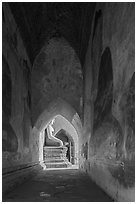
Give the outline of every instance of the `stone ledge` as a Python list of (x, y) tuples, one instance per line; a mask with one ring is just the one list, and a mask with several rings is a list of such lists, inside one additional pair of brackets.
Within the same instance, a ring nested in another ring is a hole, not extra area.
[(4, 197), (7, 195), (5, 194), (11, 191), (19, 185), (24, 182), (25, 182), (26, 179), (29, 179), (34, 176), (37, 171), (41, 169), (40, 165), (38, 164), (40, 163), (33, 163), (32, 165), (32, 162), (29, 166), (29, 164), (23, 165), (18, 166), (18, 168), (16, 165), (16, 169), (12, 169), (11, 171), (11, 167), (8, 172), (8, 168), (6, 173), (6, 170), (2, 177), (2, 193)]
[(27, 164), (22, 164), (10, 167), (6, 168), (3, 168), (2, 171), (2, 176), (9, 174), (13, 172), (14, 172), (24, 169), (32, 167), (38, 164), (36, 163), (29, 163)]

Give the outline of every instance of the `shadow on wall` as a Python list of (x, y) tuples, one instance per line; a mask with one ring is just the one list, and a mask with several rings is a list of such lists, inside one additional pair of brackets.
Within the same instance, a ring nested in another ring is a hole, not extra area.
[[(115, 98), (113, 100), (113, 74), (111, 54), (110, 49), (107, 47), (102, 54), (99, 72), (98, 81), (98, 93), (94, 105), (94, 119), (93, 136), (90, 142), (92, 151), (91, 154), (95, 158), (97, 162), (100, 162), (106, 166), (108, 170), (111, 174), (113, 178), (117, 180), (122, 186), (126, 188), (130, 187), (134, 187), (135, 183), (135, 129), (134, 122), (135, 114), (134, 116), (135, 110), (135, 75), (133, 75), (125, 90), (122, 94), (118, 104)], [(120, 117), (114, 116), (112, 112), (112, 104), (115, 109), (119, 111)]]
[(6, 152), (17, 152), (18, 147), (18, 143), (16, 135), (10, 123), (11, 113), (11, 102), (12, 90), (11, 73), (7, 62), (3, 55), (2, 58), (2, 149), (3, 153)]
[(97, 96), (94, 107), (95, 112), (94, 117), (94, 125), (93, 129), (95, 130), (105, 118), (105, 117), (111, 113), (111, 109), (113, 97), (113, 76), (112, 63), (110, 49), (108, 48), (106, 48), (102, 56), (101, 61), (99, 72), (98, 83), (98, 91)]

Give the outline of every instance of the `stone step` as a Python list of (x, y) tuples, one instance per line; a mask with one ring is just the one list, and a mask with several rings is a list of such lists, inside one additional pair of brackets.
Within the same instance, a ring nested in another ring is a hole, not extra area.
[(71, 166), (72, 164), (70, 162), (66, 161), (67, 162), (63, 161), (65, 162), (56, 162), (58, 163), (50, 162), (52, 163), (48, 162), (50, 163), (44, 162), (46, 166), (47, 169), (52, 168), (67, 168)]
[(67, 151), (59, 150), (61, 151), (52, 150), (48, 151), (50, 150), (47, 151), (47, 150), (42, 151), (45, 153), (43, 154), (51, 154), (49, 155), (56, 154), (66, 154)]
[(55, 157), (44, 157), (44, 161), (47, 161), (52, 160), (50, 161), (59, 160), (65, 160), (67, 158), (65, 157), (61, 157), (57, 156)]
[(58, 152), (67, 151), (67, 147), (44, 147), (44, 150), (48, 152), (49, 151), (54, 151)]
[(67, 148), (65, 147), (59, 147), (61, 148), (57, 147), (59, 148), (55, 147), (44, 147), (44, 153), (43, 151), (44, 160), (51, 159), (49, 158), (59, 159), (66, 158)]
[(60, 163), (45, 163), (47, 169), (48, 168), (67, 168), (68, 167), (67, 163), (63, 162), (58, 162)]
[(66, 155), (66, 153), (62, 152), (43, 152), (44, 155)]
[(60, 154), (55, 153), (51, 154), (43, 154), (44, 158), (58, 158), (56, 157), (61, 158), (67, 157), (66, 156), (66, 154)]
[(43, 162), (48, 163), (61, 163), (59, 162), (63, 163), (65, 161), (61, 159), (55, 159), (57, 160), (53, 159), (48, 159), (50, 160), (47, 159)]
[(68, 160), (66, 156), (67, 151), (67, 147), (44, 147), (43, 151), (44, 161), (45, 164), (47, 169), (54, 168), (66, 168), (70, 166), (71, 164)]
[(62, 152), (43, 152), (44, 155), (66, 155), (66, 153)]

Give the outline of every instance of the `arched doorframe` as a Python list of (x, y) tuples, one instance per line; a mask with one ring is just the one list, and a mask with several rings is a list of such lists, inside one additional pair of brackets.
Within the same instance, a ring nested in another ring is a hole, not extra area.
[[(38, 153), (39, 151), (39, 162), (42, 163), (43, 163), (43, 150), (44, 136), (44, 132), (45, 128), (49, 125), (50, 121), (58, 115), (60, 115), (70, 122), (70, 123), (75, 129), (77, 133), (79, 142), (78, 143), (78, 150), (80, 149), (80, 145), (82, 130), (82, 124), (79, 116), (72, 106), (70, 106), (67, 102), (60, 98), (58, 98), (49, 104), (49, 105), (41, 114), (38, 118), (33, 128), (33, 135), (35, 134), (40, 137), (39, 138), (38, 143), (39, 143), (38, 147), (39, 145)], [(80, 157), (79, 150), (78, 152), (78, 158)]]

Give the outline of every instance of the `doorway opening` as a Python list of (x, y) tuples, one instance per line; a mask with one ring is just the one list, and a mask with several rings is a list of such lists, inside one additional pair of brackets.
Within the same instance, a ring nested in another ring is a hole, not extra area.
[(40, 148), (41, 150), (42, 151), (38, 153), (41, 155), (42, 163), (42, 165), (44, 169), (52, 169), (56, 168), (60, 169), (69, 168), (78, 168), (79, 166), (79, 141), (78, 134), (76, 130), (72, 124), (64, 117), (60, 115), (57, 115), (51, 120), (49, 122), (43, 129), (40, 133), (40, 141), (39, 141), (42, 147)]

